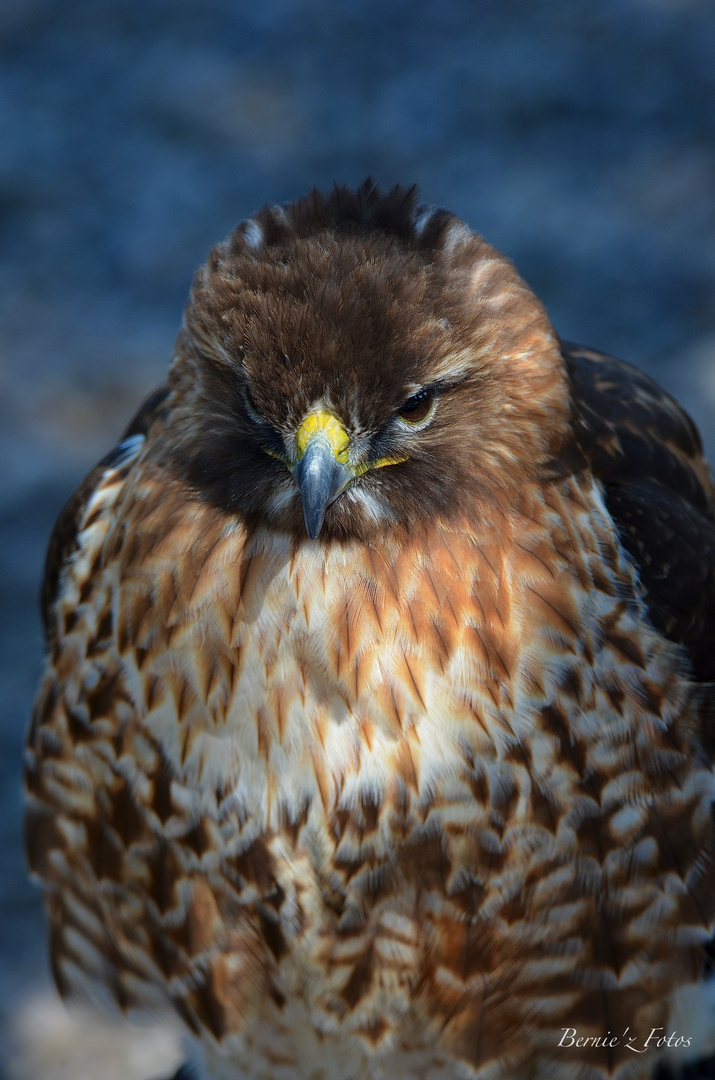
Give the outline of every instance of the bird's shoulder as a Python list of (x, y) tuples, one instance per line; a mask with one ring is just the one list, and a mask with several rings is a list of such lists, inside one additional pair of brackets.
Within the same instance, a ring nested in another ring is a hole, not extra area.
[(561, 344), (570, 383), (576, 441), (592, 473), (601, 486), (606, 506), (616, 526), (621, 542), (636, 567), (651, 620), (661, 634), (685, 648), (697, 679), (715, 681), (715, 655), (710, 644), (715, 638), (715, 490), (696, 426), (680, 405), (651, 378), (630, 365), (599, 352), (568, 343)]
[(51, 535), (46, 556), (41, 594), (41, 608), (47, 644), (50, 648), (57, 638), (56, 613), (57, 601), (63, 572), (80, 546), (80, 537), (97, 521), (105, 517), (115, 503), (129, 473), (141, 452), (151, 428), (163, 420), (169, 387), (162, 386), (151, 394), (139, 409), (114, 448), (91, 469), (61, 510)]

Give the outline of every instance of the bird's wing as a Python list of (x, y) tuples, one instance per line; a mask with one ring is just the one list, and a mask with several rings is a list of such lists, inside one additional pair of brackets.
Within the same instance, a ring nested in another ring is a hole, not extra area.
[(150, 395), (140, 408), (117, 444), (87, 475), (62, 509), (56, 522), (50, 540), (46, 557), (41, 595), (41, 608), (48, 650), (56, 643), (57, 630), (55, 615), (55, 607), (61, 574), (68, 560), (78, 547), (78, 532), (90, 501), (102, 486), (116, 490), (118, 484), (126, 475), (139, 454), (151, 426), (163, 417), (165, 402), (169, 392), (168, 386), (162, 386)]
[(696, 427), (681, 407), (649, 377), (627, 364), (590, 349), (563, 342), (562, 349), (571, 384), (576, 439), (595, 476), (602, 484), (606, 505), (618, 529), (621, 541), (637, 568), (652, 623), (661, 634), (685, 648), (698, 681), (715, 682), (715, 490)]

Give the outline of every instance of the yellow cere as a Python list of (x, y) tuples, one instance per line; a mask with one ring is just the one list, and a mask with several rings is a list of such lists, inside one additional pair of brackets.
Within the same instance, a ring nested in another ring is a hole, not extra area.
[(390, 465), (398, 464), (409, 460), (404, 456), (398, 456), (396, 457), (384, 457), (372, 462), (359, 464), (353, 468), (353, 472), (356, 478), (373, 469), (379, 468)]
[(326, 410), (320, 410), (310, 414), (303, 420), (296, 433), (296, 438), (298, 453), (298, 461), (302, 458), (311, 439), (320, 434), (327, 440), (337, 461), (347, 463), (350, 438), (341, 422), (331, 413)]
[[(310, 414), (303, 420), (296, 433), (298, 460), (302, 458), (311, 439), (320, 434), (324, 437), (329, 444), (337, 461), (347, 463), (350, 440), (344, 426), (334, 415), (326, 410), (320, 410)], [(373, 462), (361, 463), (351, 467), (356, 478), (373, 469), (404, 462), (408, 459), (403, 456), (388, 457), (386, 456)]]

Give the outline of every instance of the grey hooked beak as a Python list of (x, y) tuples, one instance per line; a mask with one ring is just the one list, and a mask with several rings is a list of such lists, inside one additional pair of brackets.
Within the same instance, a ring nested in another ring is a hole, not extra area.
[(327, 439), (319, 434), (311, 438), (300, 461), (293, 467), (293, 476), (300, 492), (303, 504), (304, 516), (307, 533), (311, 539), (316, 539), (320, 533), (327, 507), (335, 500), (353, 478), (353, 474), (348, 465), (338, 461)]

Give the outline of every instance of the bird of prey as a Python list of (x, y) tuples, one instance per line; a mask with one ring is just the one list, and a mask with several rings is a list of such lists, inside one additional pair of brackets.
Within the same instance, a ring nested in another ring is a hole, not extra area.
[(636, 368), (559, 340), (539, 302), (509, 261), (447, 211), (419, 206), (414, 188), (382, 192), (368, 182), (260, 210), (213, 250), (195, 279), (166, 384), (145, 403), (117, 447), (91, 471), (61, 514), (50, 543), (43, 594), (48, 658), (28, 738), (26, 843), (31, 867), (45, 889), (53, 972), (61, 994), (111, 999), (123, 1009), (173, 1008), (187, 1026), (195, 1077), (229, 1080), (559, 1080), (650, 1077), (663, 1055), (687, 1046), (715, 916), (713, 793), (715, 642), (715, 493), (696, 428), (676, 402)]

